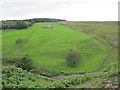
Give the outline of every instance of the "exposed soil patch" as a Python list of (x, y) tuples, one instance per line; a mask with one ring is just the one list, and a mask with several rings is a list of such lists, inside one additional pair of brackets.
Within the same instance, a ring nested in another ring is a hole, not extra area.
[(69, 77), (69, 75), (58, 75), (60, 76), (56, 76), (50, 77), (56, 80), (63, 79), (61, 78)]

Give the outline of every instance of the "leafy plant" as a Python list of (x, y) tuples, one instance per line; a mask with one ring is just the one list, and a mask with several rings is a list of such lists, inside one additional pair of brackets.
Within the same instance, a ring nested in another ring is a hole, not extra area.
[(3, 66), (2, 69), (2, 83), (4, 88), (30, 88), (41, 87), (38, 83), (34, 82), (37, 80), (35, 79), (40, 79), (40, 77), (29, 72), (25, 70), (23, 70), (20, 68), (19, 68), (12, 66)]

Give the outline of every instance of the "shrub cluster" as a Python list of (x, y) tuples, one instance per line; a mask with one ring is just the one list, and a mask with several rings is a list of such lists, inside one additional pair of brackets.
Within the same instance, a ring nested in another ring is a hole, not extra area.
[(29, 70), (33, 68), (33, 65), (32, 60), (28, 55), (24, 55), (24, 56), (17, 57), (13, 57), (9, 58), (11, 57), (7, 58), (3, 58), (3, 65), (12, 65), (18, 67), (19, 67), (25, 70)]
[(68, 66), (72, 66), (72, 67), (77, 65), (77, 63), (78, 65), (82, 56), (78, 53), (80, 52), (75, 51), (71, 49), (71, 50), (68, 54), (66, 58), (66, 62)]

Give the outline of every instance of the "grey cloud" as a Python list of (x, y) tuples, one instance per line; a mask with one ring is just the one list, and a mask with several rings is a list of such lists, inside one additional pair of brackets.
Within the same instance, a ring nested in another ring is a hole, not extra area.
[[(34, 16), (40, 17), (38, 18), (47, 17), (45, 16), (49, 17), (49, 16), (57, 18), (61, 17), (65, 19), (69, 18), (73, 20), (77, 20), (81, 18), (89, 17), (89, 12), (91, 12), (90, 14), (94, 16), (95, 15), (94, 19), (95, 17), (95, 20), (97, 16), (100, 17), (99, 13), (94, 13), (98, 11), (97, 7), (102, 9), (100, 9), (100, 12), (103, 12), (109, 16), (111, 13), (104, 12), (105, 10), (104, 10), (105, 8), (109, 7), (114, 7), (113, 2), (115, 2), (115, 0), (0, 0), (0, 11), (1, 9), (0, 15), (2, 12), (2, 16), (0, 16), (0, 18), (6, 19), (7, 18), (12, 17), (12, 19), (16, 19), (22, 17), (20, 18), (25, 18), (29, 16), (33, 18), (37, 18)], [(115, 9), (111, 9), (111, 11), (115, 12)], [(104, 6), (105, 7), (104, 9), (102, 7)], [(91, 7), (92, 9), (89, 8)], [(105, 17), (106, 19), (106, 16)], [(90, 18), (91, 20), (91, 17)]]
[(52, 3), (51, 4), (47, 3), (48, 4), (37, 2), (32, 3), (30, 2), (25, 2), (27, 3), (23, 2), (18, 2), (20, 3), (16, 2), (18, 3), (14, 2), (13, 3), (9, 2), (11, 3), (2, 3), (2, 14), (5, 16), (9, 16), (7, 17), (12, 16), (26, 15), (24, 14), (28, 15), (26, 14), (37, 13), (43, 13), (41, 14), (55, 11), (60, 10), (63, 8), (60, 4), (56, 4)]
[(29, 15), (34, 14), (46, 14), (50, 15), (48, 14), (53, 13), (61, 11), (65, 9), (73, 7), (71, 6), (77, 4), (82, 4), (86, 2), (88, 0), (84, 1), (86, 0), (31, 0), (31, 2), (29, 1), (28, 3), (27, 0), (24, 2), (22, 1), (24, 0), (20, 0), (18, 3), (17, 0), (13, 2), (9, 2), (12, 0), (10, 0), (6, 2), (4, 1), (2, 2), (1, 7), (2, 11), (0, 12), (2, 12), (2, 16), (5, 17), (20, 17)]

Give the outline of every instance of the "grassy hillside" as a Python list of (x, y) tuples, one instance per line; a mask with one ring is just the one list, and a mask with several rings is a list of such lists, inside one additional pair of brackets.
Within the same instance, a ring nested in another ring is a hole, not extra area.
[[(107, 58), (99, 70), (95, 72), (77, 75), (66, 75), (54, 76), (54, 79), (57, 79), (58, 77), (63, 78), (59, 80), (55, 80), (43, 77), (39, 77), (39, 75), (36, 75), (32, 73), (13, 66), (3, 66), (3, 79), (4, 87), (15, 87), (20, 88), (18, 87), (35, 88), (118, 88), (119, 83), (118, 80), (118, 74), (120, 73), (118, 70), (118, 26), (116, 22), (62, 22), (60, 23), (39, 23), (35, 24), (27, 29), (23, 30), (6, 30), (2, 32), (3, 57), (13, 57), (17, 55), (18, 54), (16, 51), (17, 47), (15, 45), (15, 41), (19, 38), (21, 38), (26, 41), (24, 45), (24, 48), (21, 54), (23, 55), (26, 54), (30, 55), (34, 63), (35, 68), (36, 67), (44, 67), (60, 71), (69, 72), (85, 72), (94, 70), (98, 67), (105, 56), (109, 56)], [(65, 58), (67, 54), (70, 50), (71, 48), (79, 52), (83, 57), (80, 63), (76, 67), (72, 68), (66, 65), (65, 62)], [(41, 26), (44, 26), (49, 24), (51, 24), (55, 27), (53, 29), (49, 28), (41, 28)]]
[[(33, 60), (34, 66), (37, 67), (43, 67), (52, 69), (64, 72), (84, 72), (91, 71), (96, 69), (107, 54), (105, 45), (101, 44), (100, 42), (95, 40), (92, 36), (89, 35), (84, 33), (85, 32), (80, 32), (76, 31), (71, 28), (55, 23), (37, 23), (32, 26), (24, 30), (8, 30), (10, 31), (4, 30), (2, 33), (2, 37), (4, 42), (2, 42), (3, 53), (3, 57), (7, 57), (16, 56), (17, 54), (16, 50), (17, 48), (15, 45), (15, 41), (20, 38), (21, 38), (27, 41), (25, 43), (24, 45), (22, 54), (28, 54)], [(71, 49), (78, 51), (83, 57), (79, 64), (76, 67), (72, 68), (67, 66), (65, 62), (65, 58), (68, 53), (70, 50)], [(41, 26), (43, 26), (47, 25), (50, 24), (54, 26), (54, 28), (41, 28)]]

